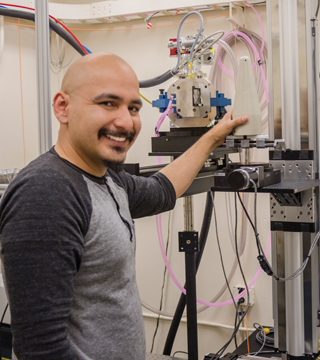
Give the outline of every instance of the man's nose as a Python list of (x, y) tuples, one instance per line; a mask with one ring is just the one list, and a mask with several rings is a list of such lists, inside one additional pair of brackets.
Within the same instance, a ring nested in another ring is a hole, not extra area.
[(118, 112), (117, 110), (116, 116), (113, 122), (114, 126), (115, 126), (118, 128), (120, 128), (126, 131), (131, 131), (133, 128), (133, 121), (132, 116), (128, 108), (124, 106), (123, 107), (119, 107)]

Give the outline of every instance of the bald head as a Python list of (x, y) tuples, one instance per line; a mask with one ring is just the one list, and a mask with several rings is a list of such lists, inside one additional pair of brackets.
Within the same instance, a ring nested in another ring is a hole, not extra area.
[(100, 53), (95, 53), (86, 55), (74, 62), (68, 69), (62, 81), (61, 90), (67, 94), (71, 95), (85, 85), (90, 81), (95, 81), (95, 77), (99, 78), (103, 75), (109, 72), (116, 73), (120, 73), (136, 81), (138, 87), (138, 80), (132, 68), (121, 58), (113, 54), (98, 52)]
[(64, 77), (61, 90), (55, 96), (53, 100), (53, 109), (56, 117), (60, 124), (58, 140), (55, 148), (58, 154), (85, 171), (96, 176), (103, 176), (110, 164), (120, 164), (125, 160), (127, 152), (140, 132), (141, 124), (139, 113), (142, 105), (139, 92), (139, 83), (137, 77), (131, 67), (123, 60), (115, 55), (103, 53), (95, 53), (83, 57), (73, 63), (67, 71)]

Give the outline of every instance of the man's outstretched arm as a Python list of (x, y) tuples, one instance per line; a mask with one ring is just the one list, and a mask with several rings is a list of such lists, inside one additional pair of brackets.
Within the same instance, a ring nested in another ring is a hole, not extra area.
[(217, 147), (223, 144), (227, 135), (229, 135), (236, 126), (242, 125), (248, 121), (248, 117), (246, 116), (239, 117), (233, 120), (231, 119), (232, 113), (228, 112), (221, 121), (205, 134), (191, 147), (183, 154), (160, 171), (170, 180), (175, 189), (177, 198), (179, 198), (188, 188), (213, 150)]

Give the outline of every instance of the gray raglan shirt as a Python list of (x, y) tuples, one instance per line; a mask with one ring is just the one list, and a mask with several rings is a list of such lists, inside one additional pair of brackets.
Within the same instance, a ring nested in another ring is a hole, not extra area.
[(10, 304), (14, 351), (19, 360), (39, 359), (54, 360), (119, 360), (124, 359), (145, 360), (145, 336), (135, 272), (135, 235), (133, 218), (152, 215), (172, 209), (175, 203), (175, 191), (169, 180), (161, 172), (147, 178), (131, 176), (123, 171), (119, 173), (108, 170), (105, 177), (98, 178), (86, 173), (60, 157), (52, 149), (25, 167), (10, 185), (0, 202), (0, 229), (1, 251), (6, 287)]

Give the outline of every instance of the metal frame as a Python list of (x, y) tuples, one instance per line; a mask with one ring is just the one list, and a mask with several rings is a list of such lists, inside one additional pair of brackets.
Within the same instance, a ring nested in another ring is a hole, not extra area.
[[(145, 0), (134, 1), (116, 0), (111, 0), (107, 1), (100, 1), (84, 4), (69, 4), (49, 3), (50, 13), (57, 18), (68, 22), (101, 23), (125, 22), (130, 20), (143, 19), (147, 17), (148, 13), (159, 12), (155, 17), (176, 15), (174, 11), (170, 11), (173, 5), (171, 0), (164, 0), (160, 2)], [(191, 11), (225, 10), (231, 4), (233, 8), (240, 7), (244, 7), (248, 6), (244, 0), (240, 1), (212, 0), (175, 0), (174, 8), (185, 9), (180, 13), (185, 13)], [(13, 4), (19, 4), (30, 7), (35, 7), (36, 0), (7, 0), (6, 3)], [(252, 4), (261, 5), (261, 0), (247, 0)]]
[(38, 110), (39, 132), (39, 149), (41, 155), (52, 147), (51, 103), (50, 80), (49, 30), (49, 23), (48, 0), (35, 0), (35, 5), (36, 41), (37, 63), (38, 100)]

